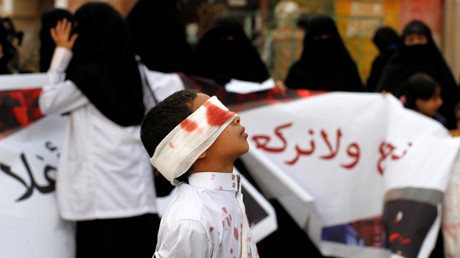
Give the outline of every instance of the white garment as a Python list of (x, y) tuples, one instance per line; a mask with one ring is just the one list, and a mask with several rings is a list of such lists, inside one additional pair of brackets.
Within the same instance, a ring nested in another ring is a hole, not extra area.
[[(243, 219), (247, 221), (247, 217), (242, 214), (243, 207), (241, 189), (237, 175), (230, 173), (202, 172), (192, 174), (189, 178), (189, 184), (182, 183), (178, 186), (174, 196), (162, 218), (159, 231), (157, 249), (154, 257), (160, 258), (171, 257), (198, 257), (202, 258), (235, 257), (243, 257), (240, 253), (242, 249), (242, 228), (244, 223)], [(247, 257), (259, 257), (255, 242), (250, 231), (248, 233), (247, 242)]]
[(49, 81), (44, 87), (39, 99), (40, 110), (45, 114), (60, 114), (70, 112), (69, 119), (60, 153), (56, 188), (59, 210), (62, 217), (69, 220), (84, 220), (104, 218), (118, 218), (136, 216), (147, 213), (157, 213), (156, 200), (151, 166), (149, 162), (149, 157), (140, 140), (140, 126), (121, 127), (108, 119), (98, 111), (72, 81), (65, 81), (65, 70), (71, 58), (72, 54), (68, 49), (58, 47), (55, 52), (50, 69), (47, 74)]

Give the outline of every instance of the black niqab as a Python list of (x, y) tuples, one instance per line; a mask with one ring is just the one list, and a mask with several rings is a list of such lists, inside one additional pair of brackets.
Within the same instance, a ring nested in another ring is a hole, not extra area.
[(310, 21), (303, 43), (303, 51), (300, 60), (296, 61), (290, 68), (285, 81), (286, 86), (291, 88), (332, 91), (364, 91), (364, 87), (360, 78), (357, 67), (346, 48), (338, 31), (335, 22), (328, 16), (322, 15), (314, 18)]
[[(384, 91), (391, 92), (397, 97), (401, 96), (403, 85), (410, 76), (416, 73), (424, 73), (430, 76), (438, 82), (441, 86), (441, 96), (444, 103), (438, 111), (445, 117), (448, 128), (452, 129), (456, 127), (456, 123), (454, 113), (454, 106), (459, 100), (456, 82), (450, 69), (433, 40), (431, 31), (427, 25), (420, 21), (416, 20), (409, 23), (404, 30), (397, 50), (393, 56), (385, 67), (380, 80), (375, 91)], [(404, 46), (404, 40), (405, 36), (412, 33), (417, 33), (425, 35), (427, 39), (427, 44), (420, 45)]]
[(126, 22), (118, 12), (108, 4), (97, 2), (91, 2), (83, 5), (75, 12), (75, 19), (77, 26), (75, 32), (79, 35), (75, 43), (73, 51), (74, 55), (67, 70), (67, 78), (73, 81), (82, 92), (101, 113), (114, 122), (122, 126), (139, 125), (143, 117), (144, 110), (141, 81), (136, 61), (132, 42)]
[(40, 72), (46, 72), (49, 68), (55, 48), (55, 43), (52, 38), (50, 33), (50, 29), (56, 27), (57, 21), (65, 19), (73, 23), (73, 15), (67, 10), (59, 8), (54, 8), (47, 10), (42, 14), (41, 21), (41, 28), (39, 34), (40, 41), (39, 58), (39, 66)]
[(126, 20), (130, 29), (136, 48), (136, 52), (140, 57), (142, 62), (151, 70), (165, 73), (178, 72), (189, 73), (192, 55), (192, 50), (186, 40), (185, 28), (182, 22), (180, 13), (175, 0), (139, 0), (127, 16)]
[(233, 18), (229, 17), (221, 17), (214, 21), (211, 27), (203, 36), (197, 46), (195, 56), (196, 60), (194, 74), (215, 80), (220, 84), (224, 84), (228, 82), (232, 79), (255, 82), (262, 82), (268, 79), (270, 76), (267, 68), (261, 59), (257, 50), (248, 38), (239, 22)]

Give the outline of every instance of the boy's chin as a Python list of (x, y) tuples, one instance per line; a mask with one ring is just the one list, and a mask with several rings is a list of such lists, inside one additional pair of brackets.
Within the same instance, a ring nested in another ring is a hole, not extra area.
[(243, 151), (241, 155), (242, 155), (248, 152), (249, 150), (249, 144), (246, 149)]

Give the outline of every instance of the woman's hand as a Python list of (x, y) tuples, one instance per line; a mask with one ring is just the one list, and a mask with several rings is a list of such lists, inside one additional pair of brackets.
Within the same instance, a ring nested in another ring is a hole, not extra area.
[(71, 31), (72, 27), (72, 23), (68, 21), (66, 20), (68, 19), (63, 19), (62, 21), (58, 21), (56, 27), (50, 29), (51, 36), (57, 47), (64, 47), (70, 50), (73, 48), (75, 41), (78, 36), (78, 34), (74, 34), (70, 36)]

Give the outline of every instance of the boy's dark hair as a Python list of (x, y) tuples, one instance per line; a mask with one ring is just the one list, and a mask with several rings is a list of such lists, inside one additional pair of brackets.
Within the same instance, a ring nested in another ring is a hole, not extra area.
[(406, 100), (405, 106), (410, 109), (415, 110), (417, 109), (416, 102), (417, 99), (427, 100), (431, 98), (434, 94), (436, 90), (436, 88), (441, 86), (432, 78), (428, 75), (424, 73), (417, 73), (409, 77), (404, 86), (403, 91), (403, 95), (405, 96)]
[(152, 157), (158, 144), (178, 125), (192, 113), (192, 108), (193, 100), (196, 98), (199, 91), (187, 89), (176, 92), (159, 103), (150, 110), (145, 116), (142, 122), (140, 135), (142, 142), (150, 157)]

